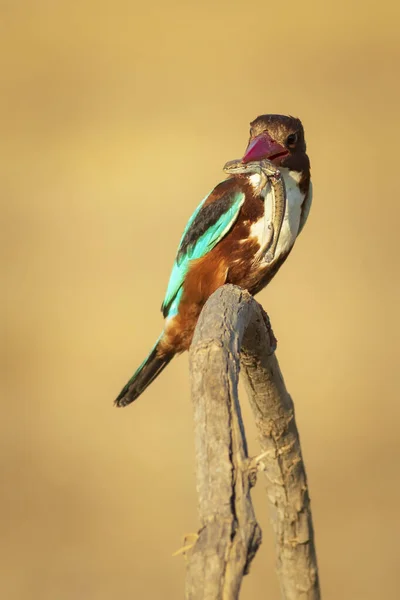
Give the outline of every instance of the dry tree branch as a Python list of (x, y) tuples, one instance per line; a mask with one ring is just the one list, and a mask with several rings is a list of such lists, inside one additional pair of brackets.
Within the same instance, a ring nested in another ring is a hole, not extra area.
[[(256, 520), (250, 496), (250, 488), (255, 482), (256, 471), (264, 468), (267, 478), (267, 490), (276, 542), (277, 567), (283, 600), (320, 600), (320, 594), (309, 495), (292, 400), (286, 390), (274, 351), (274, 340), (267, 315), (249, 293), (233, 285), (226, 285), (216, 291), (207, 302), (199, 318), (190, 352), (190, 366), (194, 407), (197, 484), (201, 528), (196, 542), (188, 553), (185, 600), (237, 600), (239, 596), (241, 582), (261, 542), (261, 532)], [(258, 429), (262, 453), (258, 458), (249, 459), (238, 397), (238, 381), (241, 362), (248, 393)]]

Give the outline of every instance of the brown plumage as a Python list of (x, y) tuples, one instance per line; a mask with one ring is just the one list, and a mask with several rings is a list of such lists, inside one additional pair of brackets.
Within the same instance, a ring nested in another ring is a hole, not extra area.
[(271, 264), (263, 263), (258, 253), (260, 249), (260, 238), (255, 232), (263, 217), (266, 201), (249, 177), (234, 176), (219, 184), (208, 197), (183, 239), (178, 254), (178, 261), (212, 223), (216, 222), (221, 212), (229, 209), (231, 196), (236, 192), (243, 192), (245, 199), (229, 231), (205, 254), (199, 258), (190, 261), (183, 282), (178, 314), (168, 315), (169, 308), (164, 306), (166, 318), (164, 331), (149, 356), (122, 391), (116, 401), (117, 406), (124, 406), (136, 399), (161, 371), (176, 353), (187, 350), (190, 346), (197, 321), (204, 304), (213, 292), (226, 283), (236, 284), (254, 294), (258, 292), (270, 282), (287, 258), (307, 217), (311, 200), (310, 187), (310, 163), (307, 155), (303, 128), (299, 119), (281, 115), (262, 115), (251, 123), (249, 144), (242, 162), (267, 158), (278, 166), (283, 176), (288, 178), (285, 226), (279, 251)]

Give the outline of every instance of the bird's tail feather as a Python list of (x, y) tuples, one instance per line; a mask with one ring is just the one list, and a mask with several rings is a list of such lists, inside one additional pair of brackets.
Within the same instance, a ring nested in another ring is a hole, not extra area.
[(125, 407), (136, 399), (161, 372), (168, 364), (173, 357), (173, 354), (165, 355), (158, 353), (161, 335), (147, 357), (134, 374), (122, 390), (114, 402), (117, 407)]

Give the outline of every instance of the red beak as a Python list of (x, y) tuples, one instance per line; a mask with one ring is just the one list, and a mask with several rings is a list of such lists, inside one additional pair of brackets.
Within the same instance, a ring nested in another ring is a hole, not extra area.
[(268, 133), (264, 132), (251, 140), (242, 159), (242, 163), (247, 163), (251, 161), (258, 161), (264, 159), (272, 160), (281, 156), (288, 154), (288, 152), (286, 148), (271, 138)]

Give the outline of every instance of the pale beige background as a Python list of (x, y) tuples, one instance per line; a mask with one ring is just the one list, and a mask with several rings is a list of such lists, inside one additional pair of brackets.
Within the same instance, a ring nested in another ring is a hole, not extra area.
[[(55, 600), (174, 599), (183, 597), (184, 560), (170, 556), (181, 544), (183, 534), (197, 529), (192, 420), (186, 355), (174, 361), (136, 404), (124, 410), (113, 409), (112, 400), (151, 347), (163, 324), (159, 311), (179, 237), (190, 214), (203, 196), (221, 179), (224, 161), (241, 156), (247, 141), (249, 120), (264, 112), (282, 112), (300, 116), (305, 124), (316, 196), (310, 219), (289, 261), (270, 286), (257, 297), (270, 314), (279, 343), (278, 353), (288, 386), (294, 397), (311, 489), (324, 600), (367, 600), (400, 598), (399, 541), (400, 481), (398, 327), (399, 283), (399, 12), (397, 2), (242, 2), (228, 1), (178, 2), (2, 0), (1, 5), (1, 183), (6, 334), (5, 388), (1, 411), (1, 597), (7, 600)], [(279, 598), (263, 485), (259, 484), (254, 495), (265, 541), (243, 586), (242, 600)], [(256, 453), (255, 432), (243, 397), (250, 447)]]

